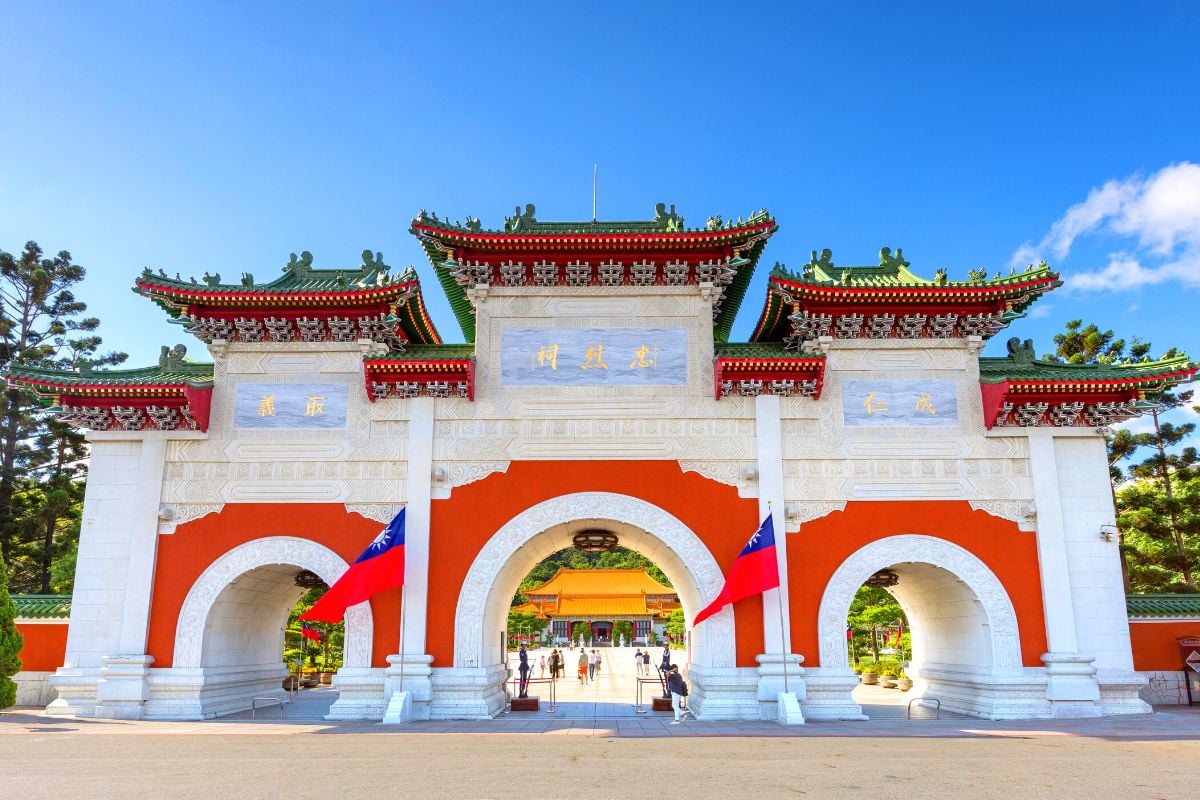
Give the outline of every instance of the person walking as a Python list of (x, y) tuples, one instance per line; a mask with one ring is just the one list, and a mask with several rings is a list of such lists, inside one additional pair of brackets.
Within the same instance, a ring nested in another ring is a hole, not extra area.
[(549, 663), (551, 670), (551, 678), (556, 680), (559, 674), (560, 660), (560, 656), (557, 649), (552, 649), (550, 656)]
[(546, 658), (544, 655), (539, 658), (539, 678), (544, 678), (545, 676), (547, 664), (546, 662)]
[(580, 654), (578, 660), (578, 669), (579, 683), (586, 686), (588, 679), (589, 660), (586, 651), (580, 648)]
[(588, 676), (589, 682), (594, 679), (596, 667), (596, 651), (593, 649), (590, 653), (586, 654), (588, 661)]
[(600, 673), (603, 659), (601, 651), (593, 651), (595, 654), (595, 674), (597, 675)]
[(643, 674), (643, 665), (642, 654), (640, 648), (635, 651), (635, 664), (636, 674), (640, 676)]
[(644, 675), (649, 676), (649, 669), (651, 658), (649, 649), (648, 649), (642, 653), (642, 657), (643, 671)]
[(679, 724), (689, 713), (680, 706), (683, 698), (687, 696), (687, 686), (678, 670), (677, 665), (671, 664), (668, 669), (667, 686), (670, 693), (674, 719), (671, 724)]

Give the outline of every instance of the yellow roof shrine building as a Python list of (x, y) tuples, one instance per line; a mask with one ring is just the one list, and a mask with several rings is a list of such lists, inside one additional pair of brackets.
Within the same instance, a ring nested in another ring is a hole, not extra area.
[(550, 621), (552, 634), (558, 643), (571, 637), (577, 623), (582, 622), (590, 627), (592, 641), (612, 642), (614, 623), (621, 621), (632, 622), (634, 643), (645, 644), (650, 630), (661, 636), (663, 624), (672, 611), (682, 607), (674, 588), (658, 583), (643, 569), (560, 569), (550, 580), (525, 592), (529, 601), (513, 608), (516, 612), (531, 612)]

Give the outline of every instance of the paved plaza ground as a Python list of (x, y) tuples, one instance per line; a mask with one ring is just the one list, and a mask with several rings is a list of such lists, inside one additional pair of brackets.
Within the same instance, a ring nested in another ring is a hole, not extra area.
[(1195, 798), (1200, 754), (1200, 707), (1162, 707), (1153, 715), (1092, 720), (994, 722), (926, 711), (906, 720), (907, 697), (896, 691), (862, 686), (857, 695), (871, 719), (864, 722), (817, 722), (786, 728), (771, 722), (690, 721), (674, 727), (670, 714), (638, 714), (633, 707), (632, 654), (625, 671), (610, 650), (600, 678), (585, 688), (572, 679), (561, 683), (556, 712), (512, 713), (487, 721), (434, 721), (391, 727), (369, 722), (327, 722), (320, 718), (335, 695), (329, 688), (310, 690), (285, 708), (282, 721), (276, 708), (204, 722), (81, 720), (46, 717), (39, 709), (14, 709), (0, 714), (0, 770), (5, 798), (235, 798), (346, 797), (580, 799), (673, 797), (700, 800), (735, 797), (924, 798), (1090, 798)]

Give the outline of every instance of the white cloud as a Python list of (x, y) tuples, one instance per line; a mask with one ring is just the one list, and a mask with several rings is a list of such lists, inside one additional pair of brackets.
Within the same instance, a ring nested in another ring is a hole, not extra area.
[(1065, 289), (1076, 291), (1123, 291), (1166, 282), (1178, 282), (1188, 287), (1200, 287), (1200, 164), (1184, 162), (1168, 166), (1148, 177), (1136, 175), (1120, 180), (1113, 180), (1091, 190), (1084, 201), (1070, 207), (1038, 243), (1023, 243), (1014, 253), (1009, 264), (1019, 267), (1050, 257), (1059, 261), (1066, 259), (1077, 240), (1090, 234), (1110, 234), (1133, 240), (1124, 249), (1109, 254), (1106, 266), (1067, 273)]
[(1054, 305), (1043, 301), (1033, 305), (1028, 314), (1028, 319), (1037, 319), (1048, 318), (1054, 310)]

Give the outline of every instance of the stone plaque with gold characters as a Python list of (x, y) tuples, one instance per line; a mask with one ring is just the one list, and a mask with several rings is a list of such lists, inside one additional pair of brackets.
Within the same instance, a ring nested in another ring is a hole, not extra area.
[(842, 383), (842, 403), (845, 427), (953, 427), (959, 425), (957, 409), (957, 385), (955, 381), (938, 380), (891, 381), (846, 381)]
[(577, 329), (552, 328), (504, 329), (501, 340), (501, 381), (504, 386), (651, 386), (687, 385), (688, 380), (688, 334), (685, 328), (599, 328)]
[(305, 384), (273, 384), (241, 383), (236, 386), (234, 428), (245, 429), (269, 428), (274, 429), (345, 428), (347, 419), (348, 387), (344, 384), (325, 383)]

